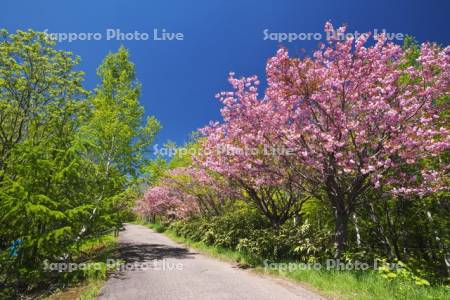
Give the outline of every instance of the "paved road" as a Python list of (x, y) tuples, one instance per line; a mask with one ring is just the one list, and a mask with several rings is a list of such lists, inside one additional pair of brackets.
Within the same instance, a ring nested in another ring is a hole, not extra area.
[(198, 300), (249, 299), (261, 300), (268, 299), (279, 300), (302, 299), (323, 299), (303, 288), (290, 282), (258, 275), (247, 270), (243, 270), (229, 263), (216, 260), (187, 249), (166, 237), (143, 226), (127, 224), (119, 236), (120, 254), (129, 266), (140, 265), (141, 269), (133, 269), (122, 270), (111, 276), (102, 290), (99, 299), (142, 300), (151, 299), (162, 300), (169, 299), (173, 300), (186, 299)]

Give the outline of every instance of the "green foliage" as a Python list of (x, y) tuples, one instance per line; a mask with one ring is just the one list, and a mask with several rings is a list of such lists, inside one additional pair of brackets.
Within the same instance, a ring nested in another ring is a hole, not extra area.
[[(42, 33), (31, 31), (10, 34), (3, 29), (0, 33), (0, 265), (0, 286), (2, 298), (13, 297), (46, 287), (49, 282), (57, 280), (54, 275), (43, 272), (43, 261), (69, 262), (77, 255), (80, 245), (87, 239), (101, 235), (106, 231), (120, 227), (122, 222), (132, 215), (131, 209), (139, 192), (137, 185), (142, 166), (147, 163), (146, 152), (160, 126), (156, 119), (149, 117), (142, 126), (143, 108), (139, 103), (140, 86), (135, 77), (134, 66), (129, 60), (128, 52), (122, 47), (118, 53), (108, 55), (98, 72), (102, 82), (92, 94), (82, 88), (83, 73), (74, 69), (80, 60), (71, 53), (54, 49), (53, 43)], [(78, 277), (64, 274), (63, 281)]]
[(201, 241), (207, 245), (228, 248), (255, 258), (264, 258), (276, 260), (289, 259), (297, 259), (305, 261), (317, 260), (322, 255), (329, 254), (326, 249), (330, 248), (330, 239), (316, 234), (310, 224), (306, 223), (298, 225), (288, 222), (278, 229), (274, 229), (264, 216), (260, 215), (259, 211), (245, 207), (238, 207), (221, 216), (214, 217), (209, 219), (195, 219), (187, 221), (180, 221), (170, 224), (169, 229), (177, 235), (196, 242)]
[(448, 246), (450, 241), (449, 222), (448, 216), (450, 212), (450, 207), (448, 201), (448, 192), (441, 192), (425, 198), (419, 199), (387, 198), (375, 192), (370, 197), (377, 197), (378, 201), (357, 210), (361, 243), (358, 247), (354, 238), (356, 234), (354, 224), (351, 229), (351, 248), (356, 249), (368, 260), (381, 257), (391, 262), (402, 261), (418, 276), (434, 283), (447, 282), (448, 274), (445, 258), (449, 251)]
[(410, 282), (418, 286), (429, 286), (430, 284), (428, 281), (415, 275), (409, 267), (400, 261), (395, 262), (396, 268), (390, 268), (391, 264), (388, 264), (385, 259), (381, 261), (381, 267), (379, 267), (377, 271), (380, 273), (382, 277), (390, 281), (397, 280), (404, 282)]
[(129, 59), (129, 52), (122, 46), (118, 52), (108, 54), (97, 72), (101, 80), (101, 84), (96, 89), (90, 99), (90, 112), (87, 122), (81, 127), (81, 134), (94, 146), (92, 150), (94, 157), (99, 159), (98, 163), (108, 176), (114, 167), (121, 174), (130, 175), (136, 177), (141, 169), (148, 161), (145, 156), (148, 149), (160, 127), (159, 122), (153, 117), (148, 117), (142, 126), (142, 121), (144, 114), (143, 106), (139, 102), (141, 86), (135, 77), (135, 66)]
[(192, 156), (198, 154), (201, 150), (201, 139), (196, 139), (191, 141), (182, 147), (178, 147), (174, 144), (168, 144), (164, 146), (169, 149), (173, 149), (174, 155), (171, 159), (168, 165), (170, 169), (173, 169), (181, 167), (187, 167), (193, 165)]

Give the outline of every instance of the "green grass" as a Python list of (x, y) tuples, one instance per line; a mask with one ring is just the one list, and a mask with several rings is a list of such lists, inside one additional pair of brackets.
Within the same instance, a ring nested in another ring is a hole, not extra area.
[(160, 224), (144, 224), (148, 227), (164, 234), (175, 241), (183, 244), (207, 255), (223, 260), (233, 262), (237, 262), (243, 267), (252, 267), (252, 271), (260, 273), (284, 278), (301, 283), (310, 289), (330, 299), (381, 299), (385, 300), (392, 299), (418, 300), (429, 299), (450, 299), (450, 288), (443, 286), (433, 286), (429, 287), (421, 286), (417, 286), (410, 282), (392, 281), (388, 281), (373, 271), (344, 271), (322, 270), (275, 270), (264, 268), (263, 259), (250, 256), (231, 249), (207, 245), (202, 242), (193, 241), (177, 235)]
[(85, 278), (80, 282), (75, 283), (71, 286), (53, 293), (53, 294), (46, 298), (49, 300), (70, 300), (74, 299), (87, 300), (91, 300), (96, 299), (100, 291), (107, 279), (107, 269), (105, 263), (107, 258), (111, 258), (116, 250), (117, 238), (113, 234), (110, 234), (99, 237), (90, 239), (83, 242), (79, 249), (79, 253), (77, 257), (75, 257), (76, 260), (85, 262), (105, 264), (101, 269), (99, 270), (95, 270), (85, 273)]
[(93, 281), (89, 282), (85, 289), (80, 293), (79, 298), (81, 300), (93, 300), (97, 298), (105, 282), (106, 281), (100, 280), (95, 280), (97, 281)]
[(153, 223), (148, 226), (148, 227), (156, 231), (157, 232), (161, 233), (166, 231), (166, 229), (164, 225), (159, 223)]
[(71, 287), (54, 293), (45, 299), (48, 300), (93, 300), (97, 298), (103, 285), (104, 285), (104, 281), (100, 280), (91, 280), (77, 286)]
[(272, 274), (288, 278), (295, 281), (308, 283), (311, 286), (320, 291), (321, 294), (330, 298), (343, 299), (413, 299), (421, 300), (424, 299), (449, 299), (450, 289), (447, 287), (420, 287), (408, 282), (402, 282), (388, 281), (373, 271), (362, 271), (358, 272), (344, 271), (312, 270), (278, 271), (267, 271), (261, 267), (256, 267), (259, 272)]
[(165, 232), (167, 228), (166, 227), (165, 225), (159, 222), (155, 222), (151, 223), (147, 222), (146, 221), (141, 219), (138, 219), (132, 222), (131, 223), (145, 226), (159, 233), (161, 233)]
[(111, 255), (115, 250), (117, 243), (117, 237), (112, 234), (109, 234), (94, 238), (84, 241), (82, 245), (79, 248), (79, 255), (78, 259), (82, 260), (86, 260), (105, 261), (107, 257)]

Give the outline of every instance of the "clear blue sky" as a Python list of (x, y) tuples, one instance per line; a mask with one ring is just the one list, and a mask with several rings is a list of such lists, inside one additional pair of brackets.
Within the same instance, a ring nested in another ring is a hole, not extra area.
[[(361, 32), (385, 29), (389, 32), (403, 33), (415, 36), (418, 41), (435, 41), (448, 46), (450, 40), (449, 23), (450, 0), (426, 0), (329, 1), (259, 0), (252, 1), (236, 0), (169, 1), (159, 0), (138, 1), (128, 0), (27, 1), (17, 0), (3, 0), (0, 6), (0, 27), (13, 31), (20, 29), (48, 30), (52, 32), (98, 32), (105, 36), (107, 28), (116, 28), (124, 32), (150, 32), (150, 39), (146, 41), (119, 41), (111, 40), (62, 42), (57, 47), (74, 52), (82, 58), (80, 68), (86, 72), (86, 88), (92, 88), (99, 82), (94, 71), (109, 51), (116, 51), (121, 43), (130, 49), (133, 60), (137, 67), (137, 75), (143, 86), (142, 101), (148, 114), (154, 115), (161, 121), (163, 128), (156, 142), (161, 143), (169, 139), (181, 144), (188, 138), (190, 132), (206, 124), (211, 120), (220, 120), (219, 110), (220, 104), (213, 98), (217, 92), (228, 88), (227, 73), (234, 70), (238, 75), (253, 75), (264, 76), (265, 61), (275, 53), (280, 43), (276, 41), (264, 40), (263, 30), (267, 28), (271, 32), (323, 32), (324, 21), (330, 20), (336, 25), (347, 23), (351, 32), (357, 31)], [(184, 34), (184, 41), (153, 41), (153, 29), (164, 29), (170, 32), (180, 32)], [(318, 41), (283, 42), (293, 53), (302, 48), (309, 52), (317, 46)]]

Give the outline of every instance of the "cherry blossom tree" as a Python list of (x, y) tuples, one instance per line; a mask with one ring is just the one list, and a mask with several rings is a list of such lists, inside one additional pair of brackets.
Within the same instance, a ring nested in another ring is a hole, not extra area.
[(208, 216), (219, 215), (232, 201), (238, 197), (236, 190), (227, 182), (219, 176), (212, 174), (203, 169), (192, 166), (188, 167), (179, 167), (168, 171), (158, 184), (147, 190), (141, 200), (137, 202), (136, 211), (145, 217), (162, 216), (172, 219), (179, 219), (197, 215)]
[(171, 188), (177, 190), (179, 194), (186, 194), (194, 198), (199, 212), (202, 216), (209, 216), (220, 215), (233, 201), (239, 197), (238, 191), (225, 179), (219, 175), (197, 167), (192, 166), (188, 167), (181, 167), (168, 171), (168, 180)]
[[(377, 35), (375, 45), (368, 46), (368, 34), (355, 39), (331, 40), (315, 52), (312, 58), (290, 58), (286, 49), (281, 49), (268, 61), (266, 69), (268, 85), (263, 98), (258, 98), (257, 88), (260, 81), (255, 77), (237, 79), (231, 72), (229, 80), (234, 90), (216, 95), (225, 107), (221, 110), (223, 123), (212, 123), (201, 130), (206, 138), (203, 144), (205, 151), (198, 159), (203, 166), (230, 178), (241, 185), (247, 193), (268, 216), (275, 216), (287, 206), (293, 207), (309, 194), (328, 203), (335, 213), (336, 256), (340, 256), (345, 248), (349, 218), (369, 188), (382, 189), (393, 195), (424, 195), (446, 187), (448, 165), (436, 158), (449, 149), (450, 140), (447, 120), (440, 118), (436, 101), (449, 96), (449, 46), (444, 49), (429, 43), (423, 43), (413, 63), (407, 50), (386, 40), (384, 35)], [(336, 31), (330, 23), (326, 23), (325, 32), (331, 33)], [(345, 27), (339, 27), (335, 36), (345, 33)], [(279, 199), (289, 199), (280, 205)]]
[(142, 199), (138, 201), (135, 208), (138, 213), (145, 217), (149, 217), (153, 218), (157, 216), (162, 216), (171, 219), (184, 217), (186, 214), (186, 206), (187, 206), (184, 202), (191, 199), (186, 199), (185, 195), (181, 195), (175, 192), (176, 191), (169, 186), (165, 185), (161, 185), (159, 186), (155, 186), (147, 190), (144, 195)]
[(214, 123), (200, 131), (208, 138), (201, 143), (204, 150), (196, 158), (206, 169), (210, 169), (227, 177), (241, 190), (241, 198), (258, 208), (269, 220), (275, 228), (280, 226), (290, 218), (299, 216), (303, 204), (308, 198), (304, 191), (315, 190), (301, 179), (295, 171), (299, 166), (294, 153), (285, 147), (278, 131), (279, 126), (287, 120), (273, 119), (268, 112), (273, 110), (270, 102), (259, 101), (256, 86), (260, 85), (256, 77), (236, 79), (232, 73), (229, 80), (236, 92), (222, 92), (216, 96), (226, 105), (221, 111), (224, 119), (224, 124)]

